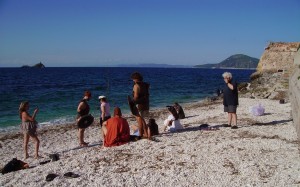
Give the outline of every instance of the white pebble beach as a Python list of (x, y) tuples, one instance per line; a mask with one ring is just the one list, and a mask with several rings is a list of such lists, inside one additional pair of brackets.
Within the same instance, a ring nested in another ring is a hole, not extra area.
[[(13, 158), (17, 158), (29, 164), (32, 168), (0, 175), (0, 186), (131, 186), (248, 186), (300, 186), (300, 158), (299, 145), (291, 116), (291, 110), (290, 103), (281, 104), (276, 100), (268, 100), (244, 98), (240, 98), (237, 111), (238, 119), (238, 129), (225, 128), (221, 126), (227, 123), (227, 114), (223, 112), (223, 106), (220, 100), (210, 103), (196, 102), (182, 105), (187, 118), (180, 121), (186, 129), (176, 133), (162, 133), (155, 137), (156, 142), (144, 139), (129, 143), (121, 146), (108, 148), (100, 148), (102, 141), (100, 134), (100, 128), (97, 124), (87, 128), (85, 134), (85, 141), (90, 142), (90, 146), (83, 148), (78, 147), (77, 130), (73, 125), (43, 127), (38, 131), (40, 140), (40, 154), (43, 158), (37, 160), (33, 158), (34, 150), (34, 145), (32, 141), (29, 142), (29, 159), (23, 160), (23, 135), (14, 133), (4, 133), (0, 135), (0, 167), (2, 167)], [(162, 132), (164, 119), (169, 115), (164, 107), (150, 110)], [(265, 116), (254, 116), (249, 112), (249, 108), (260, 103), (265, 109)], [(49, 153), (57, 153), (61, 156), (59, 160), (41, 165), (39, 163), (49, 159)], [(50, 172), (59, 175), (52, 181), (47, 182), (45, 178)], [(206, 124), (218, 130), (200, 130), (200, 124)], [(72, 172), (80, 176), (77, 178), (67, 178), (63, 175), (67, 172)], [(130, 124), (135, 124), (134, 119), (125, 114)]]

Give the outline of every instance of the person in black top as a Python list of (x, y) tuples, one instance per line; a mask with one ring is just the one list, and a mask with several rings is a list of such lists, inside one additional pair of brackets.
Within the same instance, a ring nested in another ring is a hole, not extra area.
[[(77, 109), (78, 114), (77, 115), (77, 123), (80, 119), (80, 118), (84, 116), (89, 114), (90, 108), (87, 101), (91, 98), (91, 93), (90, 91), (86, 91), (85, 90), (84, 95), (83, 99), (80, 102)], [(85, 128), (82, 128), (78, 127), (78, 134), (79, 142), (80, 146), (86, 146), (89, 144), (86, 142), (84, 142), (84, 134)]]
[(228, 112), (228, 124), (224, 126), (230, 127), (233, 129), (237, 129), (237, 113), (236, 115), (237, 106), (239, 105), (238, 100), (238, 96), (237, 83), (232, 79), (232, 75), (230, 72), (226, 72), (221, 76), (223, 76), (226, 86), (224, 87), (223, 94), (223, 98), (224, 112)]
[(149, 137), (151, 137), (155, 135), (159, 135), (158, 125), (156, 124), (155, 119), (151, 118), (150, 117), (149, 122), (147, 125), (148, 127), (148, 131), (151, 131), (147, 133), (149, 134)]
[(131, 73), (131, 79), (132, 79), (134, 83), (133, 90), (133, 99), (136, 104), (141, 117), (143, 118), (148, 117), (149, 113), (149, 90), (150, 84), (145, 82), (143, 82), (143, 77), (140, 73), (136, 72), (135, 71), (132, 75)]

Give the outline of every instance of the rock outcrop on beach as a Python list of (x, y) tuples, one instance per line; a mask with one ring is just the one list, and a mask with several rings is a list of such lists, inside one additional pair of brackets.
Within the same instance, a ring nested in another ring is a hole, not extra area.
[(203, 68), (232, 68), (249, 69), (254, 69), (256, 68), (259, 61), (259, 59), (251, 57), (246, 55), (241, 54), (237, 54), (229, 57), (221, 62), (216, 64), (211, 64), (197, 65), (194, 67)]
[(242, 93), (245, 93), (245, 97), (259, 98), (281, 100), (279, 99), (289, 100), (288, 90), (289, 88), (289, 79), (292, 71), (295, 67), (294, 62), (294, 57), (300, 46), (299, 42), (290, 43), (278, 42), (271, 42), (266, 48), (257, 66), (256, 72), (251, 75), (251, 82), (245, 87), (248, 89), (244, 89)]
[(36, 68), (40, 69), (45, 68), (45, 65), (40, 62), (41, 63), (36, 64), (32, 66), (26, 65), (24, 65), (20, 68)]
[(258, 99), (264, 99), (281, 100), (284, 102), (290, 102), (291, 104), (292, 111), (291, 111), (295, 127), (298, 135), (298, 139), (300, 140), (300, 72), (300, 42), (287, 43), (279, 42), (271, 42), (265, 49), (265, 51), (260, 59), (256, 72), (251, 75), (251, 83), (243, 83), (239, 85), (240, 94), (244, 97), (248, 97)]
[(289, 99), (288, 92), (287, 94), (289, 83), (288, 85), (289, 80), (288, 77), (285, 77), (282, 72), (277, 72), (267, 71), (265, 72), (256, 72), (252, 74), (250, 78), (252, 82), (248, 83), (244, 83), (247, 84), (243, 87), (246, 89), (241, 89), (241, 93), (246, 95), (244, 96), (247, 97), (263, 99), (270, 99), (279, 100), (283, 99), (287, 101)]
[(296, 53), (299, 49), (300, 45), (300, 42), (271, 42), (265, 49), (264, 53), (261, 57), (257, 67), (257, 71), (260, 72), (270, 71), (277, 72), (282, 72), (285, 74), (290, 75), (295, 67), (294, 62), (294, 58)]

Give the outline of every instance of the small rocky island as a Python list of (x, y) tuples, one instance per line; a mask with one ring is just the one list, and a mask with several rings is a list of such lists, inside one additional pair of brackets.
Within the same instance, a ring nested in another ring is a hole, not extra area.
[(20, 68), (35, 68), (40, 69), (45, 68), (45, 65), (40, 62), (41, 63), (36, 64), (32, 66), (26, 65), (24, 65)]

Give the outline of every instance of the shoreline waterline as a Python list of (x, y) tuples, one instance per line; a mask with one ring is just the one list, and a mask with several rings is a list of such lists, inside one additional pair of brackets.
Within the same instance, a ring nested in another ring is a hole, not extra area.
[[(49, 130), (49, 129), (53, 130), (63, 128), (61, 129), (73, 127), (71, 128), (77, 128), (76, 124), (76, 120), (75, 115), (73, 119), (73, 120), (63, 122), (58, 120), (52, 120), (55, 121), (60, 121), (58, 122), (49, 123), (47, 122), (43, 122), (38, 124), (38, 134)], [(206, 98), (196, 101), (181, 103), (179, 104), (184, 108), (185, 108), (189, 109), (193, 107), (200, 107), (206, 105), (215, 104), (221, 101), (220, 100), (212, 101), (211, 101), (210, 97), (206, 97)], [(12, 127), (0, 128), (0, 138), (10, 136), (14, 137), (16, 135), (22, 135), (19, 125)], [(152, 107), (149, 112), (150, 113), (149, 118), (160, 118), (161, 113), (166, 115), (168, 112), (165, 106), (159, 106), (157, 107)], [(127, 119), (131, 124), (129, 125), (135, 124), (135, 120), (134, 116), (131, 115), (129, 109), (123, 113), (123, 117)], [(95, 120), (93, 124), (93, 126), (98, 126), (100, 122), (99, 123), (99, 118), (98, 116), (94, 116)]]
[[(150, 83), (150, 108), (169, 105), (175, 102), (182, 103), (193, 102), (215, 94), (217, 90), (225, 85), (221, 74), (227, 70), (214, 69), (182, 68), (83, 68), (55, 68), (33, 69), (0, 69), (0, 81), (1, 85), (0, 90), (0, 128), (2, 129), (11, 126), (16, 129), (20, 121), (18, 114), (18, 107), (22, 101), (29, 101), (31, 105), (29, 111), (30, 115), (36, 106), (40, 109), (36, 119), (43, 124), (52, 124), (70, 122), (75, 119), (77, 114), (76, 110), (85, 90), (91, 91), (92, 97), (89, 103), (92, 115), (97, 118), (100, 114), (98, 96), (103, 94), (108, 98), (111, 108), (119, 106), (125, 114), (128, 109), (127, 96), (132, 94), (133, 81), (129, 77), (134, 72), (139, 71), (143, 76), (145, 82)], [(233, 73), (234, 78), (239, 82), (249, 82), (253, 70), (228, 70)]]

